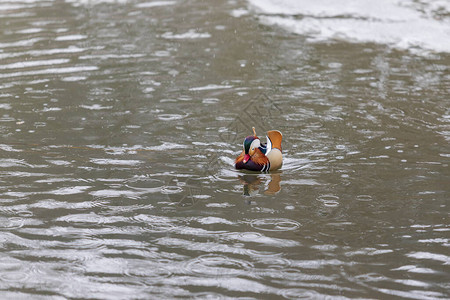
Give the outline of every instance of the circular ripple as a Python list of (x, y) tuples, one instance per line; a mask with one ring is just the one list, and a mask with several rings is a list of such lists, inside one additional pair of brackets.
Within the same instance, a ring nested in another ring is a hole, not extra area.
[(224, 296), (220, 294), (214, 293), (205, 292), (201, 292), (193, 295), (193, 299), (206, 299), (217, 300), (224, 299)]
[(7, 282), (24, 282), (29, 276), (31, 271), (26, 262), (5, 257), (0, 260), (0, 280)]
[[(161, 180), (156, 179), (142, 176), (137, 176), (139, 177), (134, 177), (128, 180), (127, 179), (126, 186), (127, 188), (134, 189), (140, 191), (144, 191), (142, 192), (157, 190), (159, 191), (161, 187)], [(166, 187), (168, 186), (163, 186)]]
[(267, 218), (263, 219), (257, 219), (253, 220), (250, 224), (253, 228), (264, 231), (290, 231), (298, 229), (301, 225), (299, 222), (293, 220), (282, 218)]
[(142, 225), (139, 225), (143, 231), (156, 233), (172, 231), (178, 227), (171, 219), (162, 217), (148, 215), (140, 214), (129, 219), (131, 220), (135, 223), (139, 223)]
[(172, 114), (159, 114), (158, 117), (160, 120), (165, 121), (170, 121), (182, 119), (186, 117), (188, 115)]
[(184, 190), (183, 189), (182, 187), (174, 186), (163, 186), (161, 189), (161, 193), (164, 194), (175, 194), (180, 193)]
[[(94, 250), (99, 251), (106, 248), (105, 242), (103, 240), (94, 238), (95, 237), (85, 237), (83, 238), (78, 238), (69, 243), (67, 242), (64, 244), (59, 245), (59, 247), (65, 249), (63, 248), (78, 250), (82, 251), (87, 250)], [(90, 253), (89, 256), (90, 258)]]
[(75, 214), (67, 215), (57, 218), (57, 221), (59, 221), (79, 226), (85, 226), (89, 227), (90, 226), (103, 224), (107, 223), (107, 218), (94, 213), (88, 213), (84, 214)]
[(16, 229), (20, 228), (24, 226), (24, 219), (20, 217), (8, 217), (10, 218), (4, 217), (0, 217), (0, 230), (7, 230)]
[(358, 195), (356, 198), (356, 200), (364, 202), (372, 201), (373, 200), (372, 196), (368, 195)]
[(291, 288), (293, 289), (288, 289), (282, 290), (280, 294), (282, 296), (287, 299), (313, 299), (319, 296), (316, 292), (307, 289), (295, 288)]
[(331, 194), (327, 194), (325, 195), (321, 195), (316, 199), (319, 201), (324, 205), (330, 207), (335, 207), (339, 205), (339, 197)]
[(235, 259), (221, 255), (209, 254), (208, 255), (204, 255), (192, 260), (187, 263), (186, 268), (188, 273), (205, 276), (235, 276), (255, 267), (251, 263), (243, 260)]
[(237, 235), (239, 239), (239, 240), (247, 242), (252, 241), (257, 241), (263, 237), (264, 236), (260, 233), (256, 232), (240, 232), (242, 233), (238, 233)]
[(164, 266), (165, 262), (163, 263), (159, 263), (156, 261), (132, 260), (127, 261), (127, 267), (124, 272), (126, 276), (133, 277), (141, 277), (146, 279), (151, 278), (157, 278), (168, 277), (172, 274), (171, 271)]
[(15, 214), (17, 215), (24, 218), (32, 217), (34, 215), (33, 212), (26, 210), (22, 210), (24, 211), (19, 211)]

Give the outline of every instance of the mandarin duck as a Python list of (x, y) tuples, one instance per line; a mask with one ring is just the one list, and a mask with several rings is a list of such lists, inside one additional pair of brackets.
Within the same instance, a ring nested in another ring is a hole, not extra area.
[(253, 135), (245, 137), (243, 144), (243, 152), (235, 159), (235, 169), (243, 169), (253, 171), (267, 172), (279, 169), (282, 165), (282, 150), (281, 146), (282, 136), (281, 132), (276, 130), (268, 131), (266, 136), (267, 140), (267, 144), (261, 144), (260, 140), (256, 135), (254, 127), (253, 128)]

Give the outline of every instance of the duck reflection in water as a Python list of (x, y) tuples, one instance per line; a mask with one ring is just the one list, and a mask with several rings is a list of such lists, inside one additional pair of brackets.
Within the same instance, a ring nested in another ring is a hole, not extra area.
[(270, 175), (270, 180), (264, 188), (264, 194), (269, 195), (273, 195), (277, 193), (281, 190), (280, 182), (281, 182), (281, 173), (273, 173), (266, 175), (255, 174), (251, 174), (239, 175), (239, 179), (243, 186), (243, 194), (246, 196), (251, 196), (259, 193), (260, 187), (268, 180), (264, 180)]

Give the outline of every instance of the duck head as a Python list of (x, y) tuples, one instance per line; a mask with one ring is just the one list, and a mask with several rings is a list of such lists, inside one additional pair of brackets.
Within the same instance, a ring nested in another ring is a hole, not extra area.
[(244, 152), (244, 157), (243, 162), (244, 164), (248, 162), (255, 153), (256, 149), (257, 149), (261, 146), (260, 139), (254, 135), (250, 136), (247, 136), (244, 140), (243, 144)]

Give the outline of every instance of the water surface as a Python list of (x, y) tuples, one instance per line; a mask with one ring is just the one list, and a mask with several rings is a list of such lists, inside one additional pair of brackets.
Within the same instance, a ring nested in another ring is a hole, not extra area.
[[(274, 6), (275, 1), (184, 1), (0, 1), (0, 294), (2, 298), (105, 298), (109, 299), (196, 298), (297, 299), (302, 297), (383, 298), (428, 299), (449, 298), (449, 234), (450, 130), (448, 18), (450, 10), (445, 1), (387, 2), (389, 11), (360, 5), (337, 6), (321, 1), (300, 6), (286, 0)], [(232, 165), (253, 125), (262, 139), (266, 130), (277, 129), (283, 132), (284, 166), (274, 174), (249, 174), (235, 171)], [(418, 20), (428, 35), (397, 32)]]

